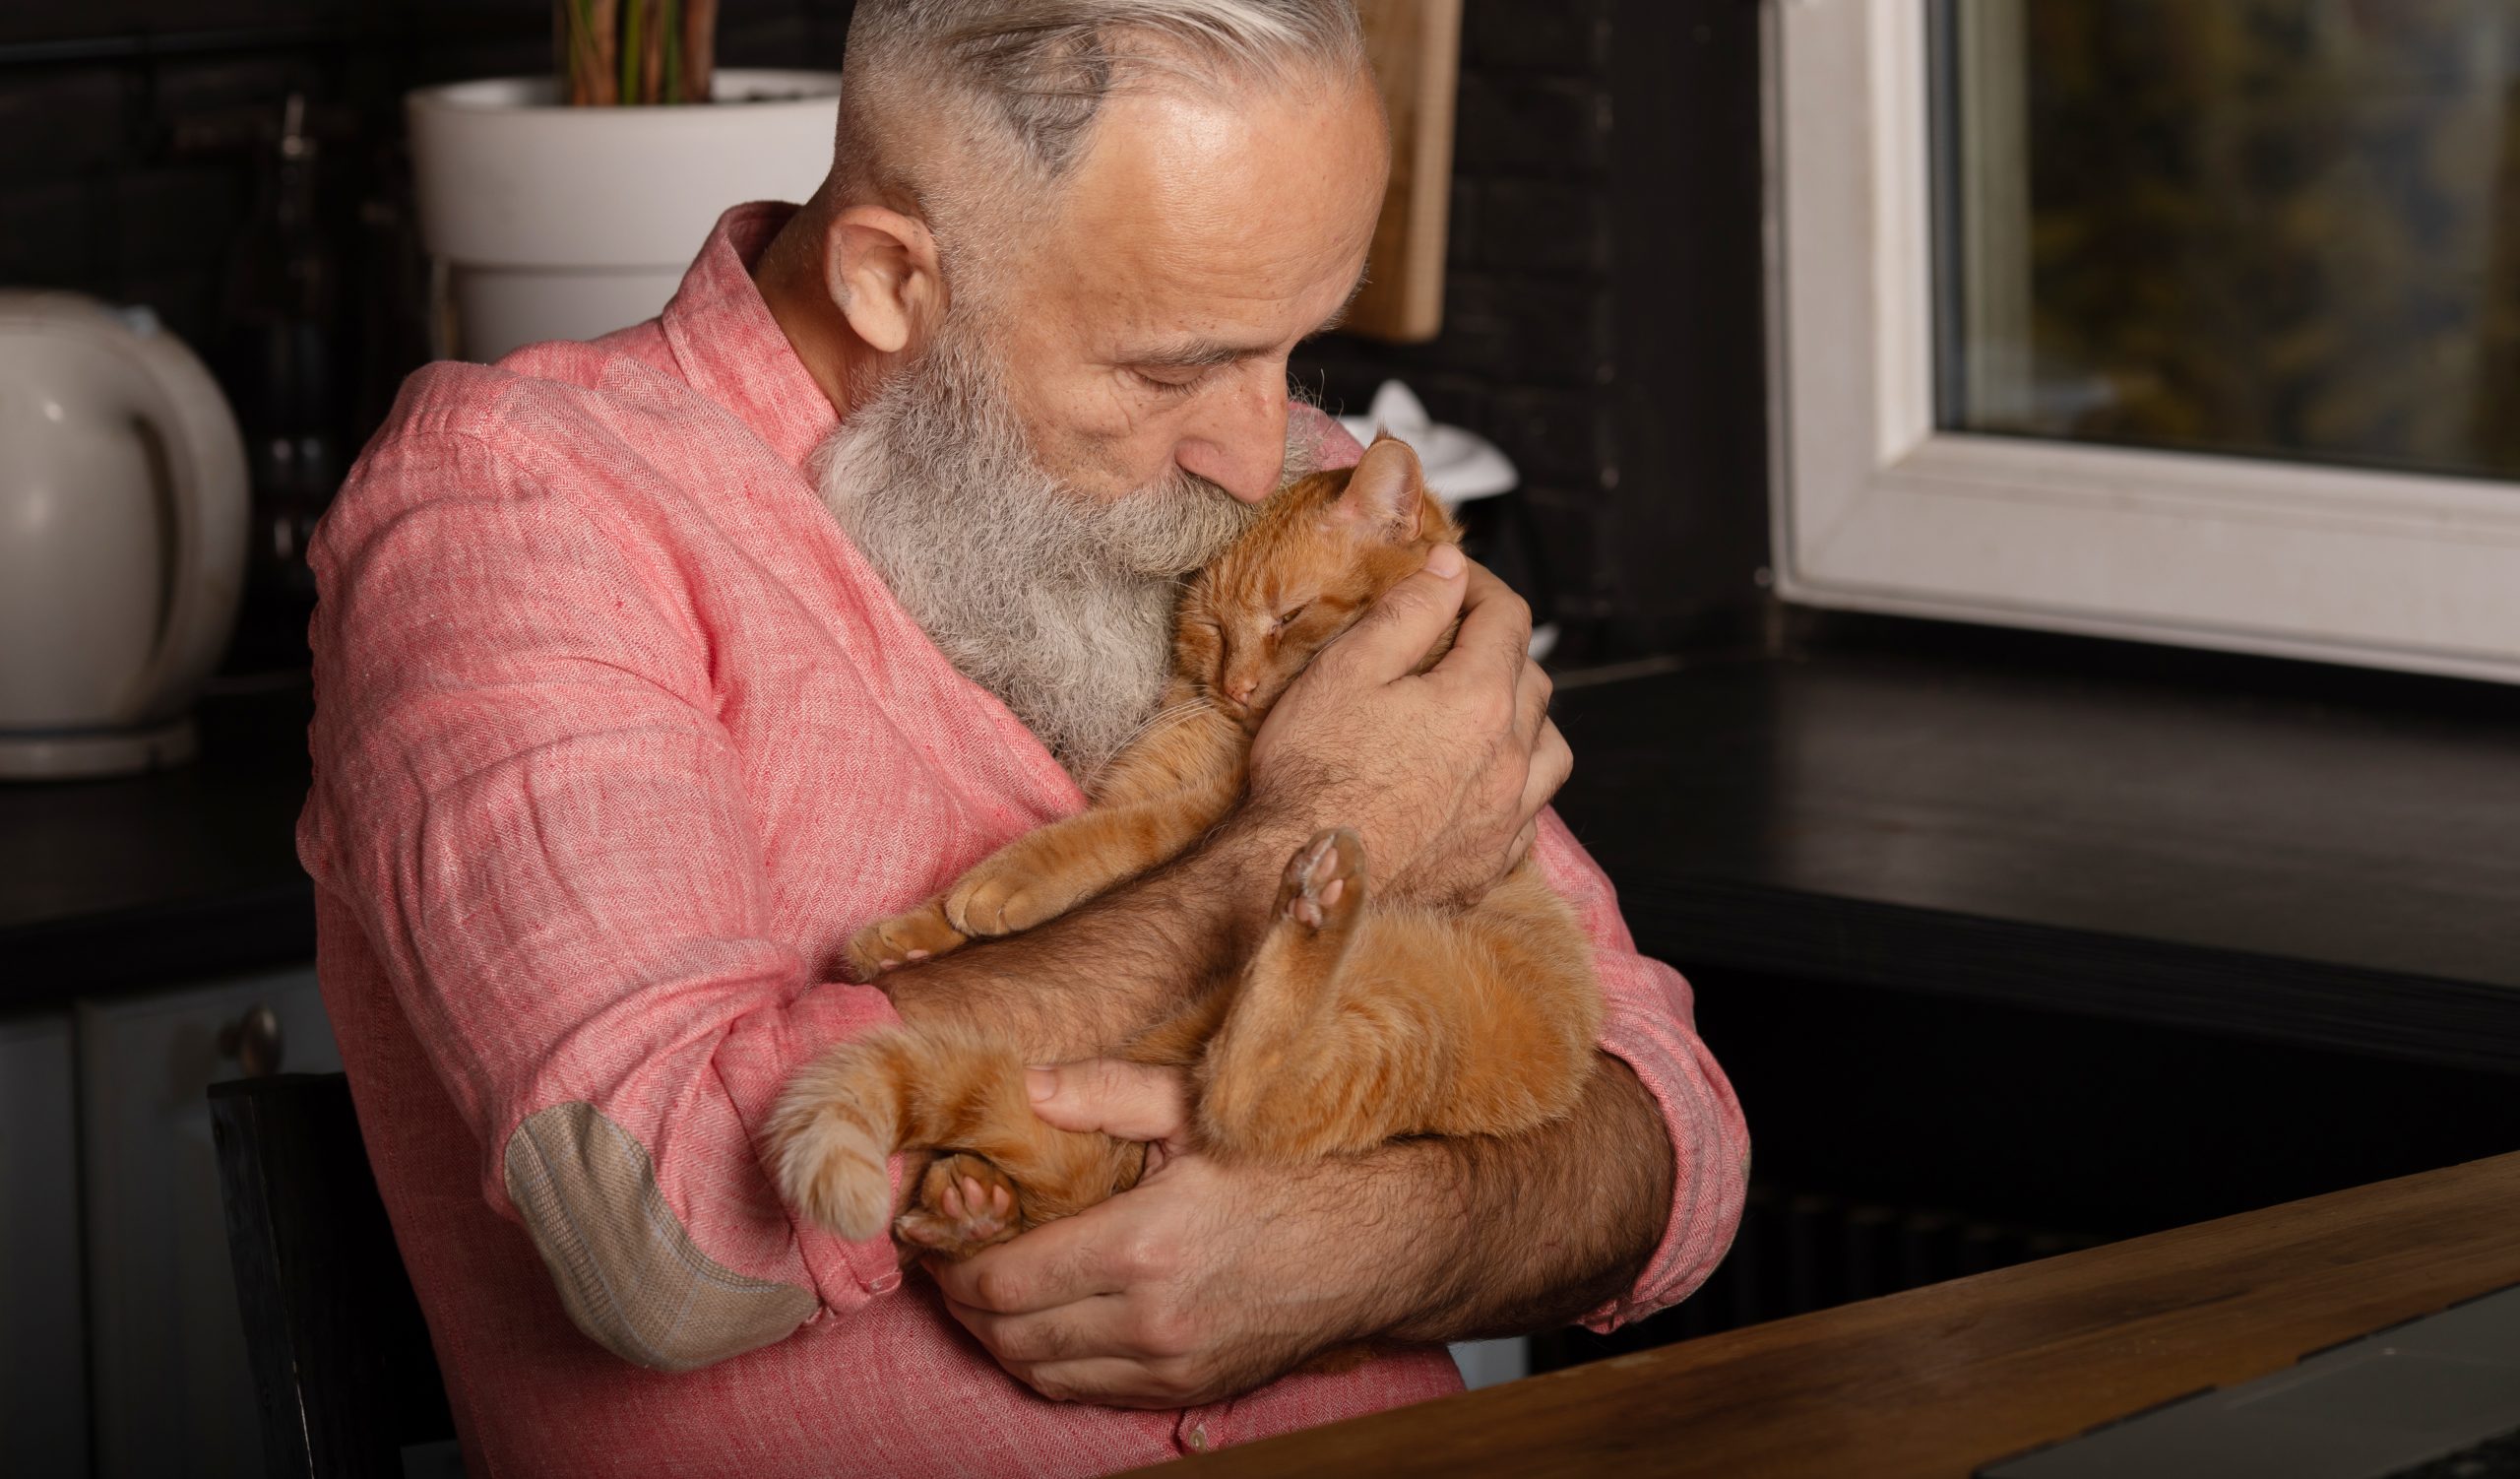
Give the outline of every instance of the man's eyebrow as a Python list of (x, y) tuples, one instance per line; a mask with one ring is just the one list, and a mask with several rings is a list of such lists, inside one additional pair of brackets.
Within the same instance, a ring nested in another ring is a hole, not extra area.
[[(1195, 340), (1166, 346), (1153, 346), (1126, 354), (1120, 361), (1131, 366), (1175, 369), (1209, 369), (1274, 351), (1275, 344), (1248, 345), (1220, 341)], [(1342, 323), (1367, 281), (1362, 271), (1335, 311), (1307, 334), (1306, 338), (1333, 330)]]
[(1209, 341), (1194, 341), (1173, 346), (1154, 347), (1130, 353), (1123, 357), (1123, 362), (1140, 367), (1203, 369), (1226, 365), (1264, 352), (1269, 346), (1247, 347)]

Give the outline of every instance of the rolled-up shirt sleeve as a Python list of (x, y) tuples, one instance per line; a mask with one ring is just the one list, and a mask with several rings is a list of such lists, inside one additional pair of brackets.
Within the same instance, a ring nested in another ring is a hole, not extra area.
[(532, 1236), (573, 1319), (602, 1346), (652, 1369), (688, 1370), (778, 1340), (824, 1313), (853, 1310), (900, 1277), (888, 1245), (843, 1243), (785, 1208), (758, 1155), (764, 1122), (790, 1069), (830, 1045), (894, 1019), (880, 992), (829, 982), (770, 928), (773, 900), (739, 757), (718, 716), (708, 639), (679, 593), (672, 562), (596, 502), (550, 487), (478, 438), (451, 429), (373, 453), (317, 542), (315, 784), (301, 830), (301, 853), (319, 887), (350, 911), (482, 1153), (481, 1194)]
[(1739, 1105), (1724, 1073), (1694, 1028), (1691, 989), (1675, 970), (1637, 953), (1608, 880), (1552, 809), (1544, 814), (1533, 852), (1544, 874), (1577, 911), (1590, 939), (1606, 1008), (1599, 1047), (1628, 1064), (1661, 1110), (1674, 1162), (1673, 1199), (1663, 1236), (1635, 1286), (1586, 1316), (1584, 1323), (1601, 1332), (1674, 1305), (1704, 1282), (1727, 1254), (1740, 1220), (1749, 1167), (1748, 1134)]

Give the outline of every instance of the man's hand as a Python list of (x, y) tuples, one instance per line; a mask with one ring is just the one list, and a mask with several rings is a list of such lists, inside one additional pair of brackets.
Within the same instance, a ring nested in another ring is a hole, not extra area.
[[(1379, 884), (1403, 897), (1443, 901), (1477, 899), (1528, 851), (1540, 812), (1571, 770), (1571, 753), (1546, 714), (1550, 681), (1529, 655), (1530, 608), (1490, 573), (1465, 559), (1456, 547), (1438, 546), (1421, 570), (1393, 588), (1354, 627), (1322, 652), (1281, 697), (1255, 738), (1251, 757), (1252, 808), (1299, 837), (1326, 825), (1352, 825), (1363, 836)], [(1413, 673), (1458, 613), (1461, 625), (1452, 651), (1422, 675)]]
[(1137, 1188), (1075, 1217), (1052, 1222), (963, 1262), (929, 1264), (954, 1316), (1017, 1378), (1048, 1397), (1129, 1407), (1173, 1408), (1219, 1399), (1269, 1381), (1322, 1350), (1390, 1324), (1405, 1313), (1387, 1306), (1392, 1288), (1410, 1283), (1387, 1259), (1385, 1232), (1424, 1241), (1416, 1220), (1373, 1202), (1375, 1177), (1354, 1162), (1286, 1172), (1221, 1164), (1188, 1145), (1185, 1079), (1176, 1071), (1100, 1061), (1036, 1071), (1036, 1111), (1054, 1125), (1151, 1142), (1150, 1173)]
[(1051, 1398), (1159, 1409), (1199, 1404), (1247, 1390), (1329, 1349), (1378, 1337), (1425, 1344), (1563, 1324), (1631, 1284), (1651, 1254), (1671, 1204), (1674, 1165), (1658, 1110), (1635, 1076), (1618, 1061), (1602, 1056), (1573, 1115), (1521, 1136), (1401, 1140), (1364, 1155), (1280, 1170), (1221, 1163), (1187, 1144), (1187, 1085), (1179, 1073), (1102, 1060), (1037, 1071), (1035, 1111), (1053, 1125), (1151, 1141), (1149, 1174), (1138, 1187), (1075, 1217), (1048, 1223), (959, 1264), (929, 1263), (952, 1313), (1018, 1378)]

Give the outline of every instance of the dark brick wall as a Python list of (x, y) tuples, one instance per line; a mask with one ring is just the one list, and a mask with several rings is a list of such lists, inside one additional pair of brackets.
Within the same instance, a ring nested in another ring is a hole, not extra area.
[(1430, 344), (1398, 347), (1333, 334), (1298, 355), (1296, 374), (1333, 408), (1361, 413), (1384, 377), (1406, 378), (1437, 418), (1478, 429), (1498, 443), (1523, 472), (1525, 520), (1507, 551), (1519, 582), (1553, 599), (1568, 662), (1621, 659), (1748, 630), (1764, 606), (1754, 579), (1765, 556), (1756, 0), (1468, 0), (1465, 12), (1443, 330)]
[(1334, 334), (1298, 356), (1296, 375), (1334, 408), (1361, 412), (1384, 377), (1406, 378), (1437, 418), (1477, 429), (1499, 444), (1523, 474), (1534, 569), (1516, 576), (1553, 591), (1558, 616), (1579, 645), (1592, 645), (1612, 599), (1597, 549), (1605, 481), (1618, 477), (1613, 396), (1617, 347), (1609, 205), (1614, 109), (1608, 81), (1613, 18), (1611, 0), (1470, 0), (1465, 9), (1443, 326), (1438, 338), (1419, 346), (1392, 346)]

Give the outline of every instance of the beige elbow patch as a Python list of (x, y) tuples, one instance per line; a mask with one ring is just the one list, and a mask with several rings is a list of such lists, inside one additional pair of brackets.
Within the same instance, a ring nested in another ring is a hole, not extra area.
[(804, 1287), (737, 1275), (697, 1248), (662, 1195), (648, 1151), (589, 1102), (569, 1102), (540, 1110), (521, 1123), (505, 1149), (503, 1180), (574, 1323), (606, 1349), (640, 1366), (667, 1372), (689, 1371), (771, 1343), (791, 1332), (815, 1312), (818, 1300)]

